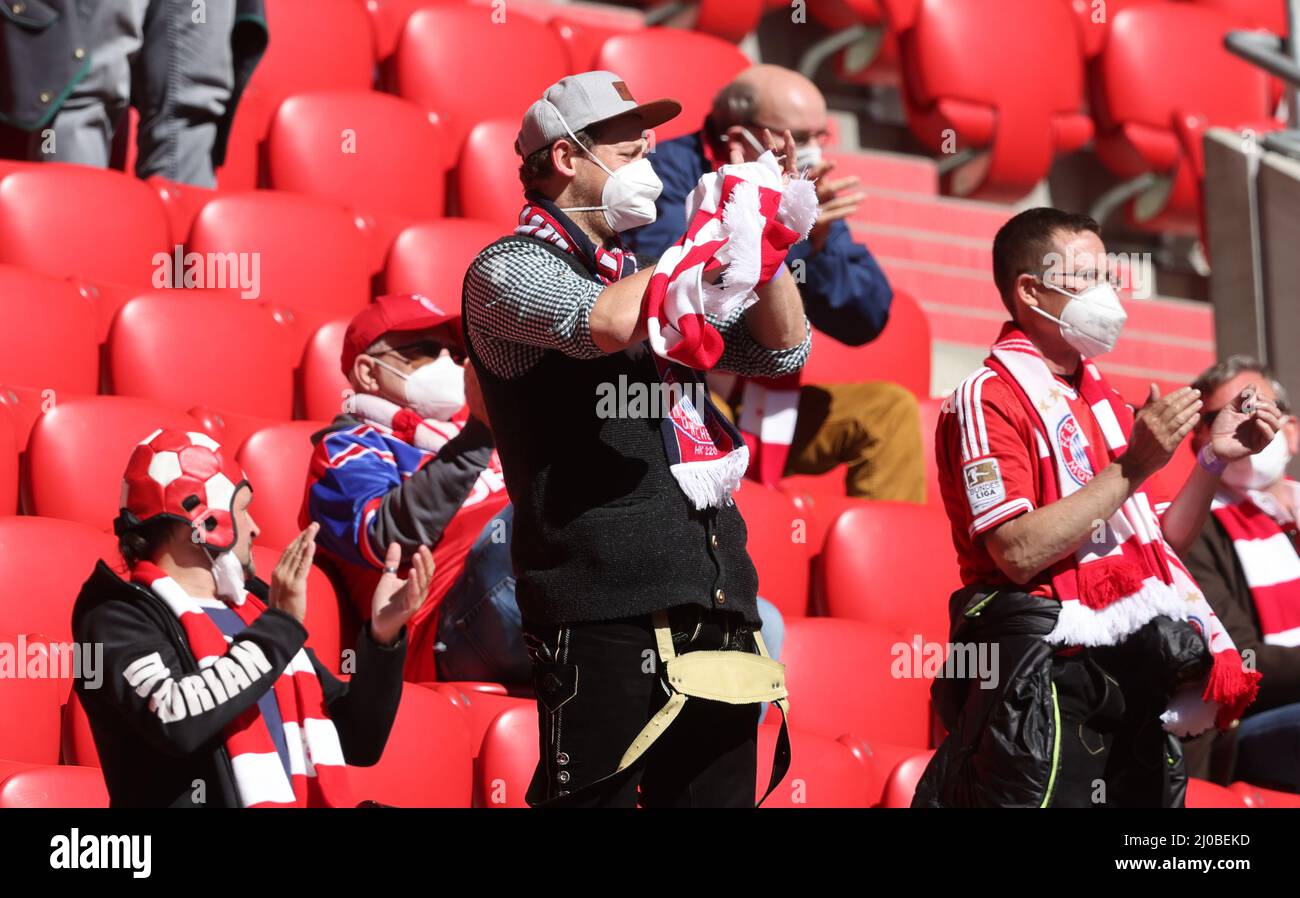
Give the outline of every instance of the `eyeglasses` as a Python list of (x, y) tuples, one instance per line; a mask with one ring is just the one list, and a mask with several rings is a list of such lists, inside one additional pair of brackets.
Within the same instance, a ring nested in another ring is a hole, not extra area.
[(1062, 286), (1066, 289), (1076, 292), (1083, 292), (1104, 284), (1108, 284), (1118, 290), (1120, 285), (1119, 278), (1115, 275), (1105, 272), (1093, 271), (1077, 273), (1059, 273), (1060, 280), (1069, 282), (1064, 284), (1049, 284), (1047, 277), (1048, 273), (1057, 274), (1059, 272), (1031, 271), (1021, 272), (1030, 275), (1051, 286)]
[(466, 357), (464, 351), (459, 347), (449, 343), (442, 343), (431, 338), (401, 345), (385, 350), (382, 354), (392, 353), (397, 355), (404, 361), (411, 362), (418, 358), (438, 359), (445, 350), (456, 364), (464, 364)]
[[(812, 131), (808, 130), (791, 130), (791, 134), (797, 146), (804, 146), (813, 142), (822, 143), (829, 139), (830, 133), (828, 127)], [(756, 122), (750, 122), (748, 127), (759, 130), (768, 129), (774, 136), (778, 137), (787, 129), (774, 127)]]

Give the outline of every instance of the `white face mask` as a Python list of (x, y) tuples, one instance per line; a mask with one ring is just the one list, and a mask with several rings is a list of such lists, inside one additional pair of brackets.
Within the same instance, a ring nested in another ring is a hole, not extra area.
[(215, 559), (209, 558), (218, 596), (234, 604), (242, 604), (246, 587), (244, 567), (232, 550), (226, 550), (217, 555)]
[(403, 372), (377, 358), (375, 362), (404, 380), (404, 393), (407, 406), (425, 419), (448, 420), (465, 405), (464, 368), (447, 355), (442, 355), (431, 363), (422, 366), (411, 373)]
[(1037, 305), (1032, 307), (1035, 312), (1059, 324), (1062, 336), (1069, 345), (1085, 357), (1091, 358), (1111, 351), (1117, 343), (1127, 319), (1127, 315), (1113, 287), (1108, 283), (1101, 283), (1079, 294), (1075, 294), (1050, 284), (1043, 282), (1046, 287), (1067, 297), (1069, 300), (1058, 319)]
[[(609, 227), (617, 234), (652, 223), (658, 218), (655, 202), (662, 192), (663, 185), (646, 156), (621, 167), (614, 173), (592, 152), (584, 149), (585, 154), (609, 175), (602, 190), (602, 205), (596, 206), (560, 208), (563, 212), (602, 211)], [(577, 147), (582, 147), (558, 109), (554, 110)]]
[(1289, 451), (1285, 433), (1279, 430), (1272, 441), (1261, 451), (1253, 455), (1228, 463), (1221, 478), (1229, 485), (1240, 490), (1261, 490), (1270, 487), (1284, 476), (1292, 457)]

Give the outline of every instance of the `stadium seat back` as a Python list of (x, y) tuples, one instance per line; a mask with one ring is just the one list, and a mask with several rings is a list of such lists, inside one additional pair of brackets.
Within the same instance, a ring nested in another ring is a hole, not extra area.
[[(0, 650), (5, 653), (4, 672), (0, 679), (0, 717), (5, 723), (0, 729), (0, 759), (38, 764), (57, 764), (59, 760), (59, 735), (60, 696), (56, 680), (42, 675), (43, 671), (37, 666), (44, 663), (37, 657), (46, 647), (34, 643), (29, 645), (23, 631), (7, 630), (0, 634)], [(5, 587), (5, 603), (14, 601), (9, 594), (16, 584), (8, 583)], [(0, 614), (7, 618), (7, 610), (0, 610)]]
[(747, 550), (758, 572), (758, 594), (774, 604), (786, 618), (808, 614), (809, 551), (808, 543), (810, 527), (806, 517), (788, 494), (752, 481), (743, 481), (741, 487), (733, 494), (748, 531)]
[[(353, 614), (351, 608), (346, 607), (346, 600), (338, 595), (328, 575), (320, 566), (314, 564), (308, 576), (307, 592), (308, 598), (304, 626), (308, 632), (306, 644), (330, 671), (337, 674), (342, 670), (342, 650), (353, 648)], [(281, 554), (282, 548), (253, 544), (253, 558), (258, 576), (268, 584)], [(258, 516), (257, 487), (254, 483), (254, 500), (249, 508), (256, 522)]]
[(1211, 782), (1193, 777), (1188, 777), (1185, 806), (1189, 808), (1245, 808), (1250, 806), (1246, 799), (1238, 792)]
[[(762, 808), (863, 808), (869, 806), (875, 797), (870, 794), (871, 774), (853, 755), (847, 747), (833, 739), (791, 728), (789, 733), (791, 745), (791, 765), (789, 771), (763, 804)], [(776, 709), (770, 709), (763, 725), (758, 727), (757, 762), (755, 801), (762, 797), (769, 783), (776, 741), (779, 730), (779, 715)]]
[(203, 404), (227, 412), (286, 419), (293, 414), (293, 373), (296, 360), (290, 348), (294, 337), (266, 305), (214, 291), (174, 289), (145, 293), (120, 308), (110, 332), (107, 358), (113, 394), (136, 396), (185, 407)]
[(527, 808), (525, 796), (539, 757), (538, 713), (535, 703), (506, 709), (496, 716), (485, 733), (479, 755), (475, 802), (477, 807), (498, 808)]
[(62, 711), (61, 735), (62, 763), (88, 767), (102, 767), (88, 716), (75, 691), (69, 693), (69, 697)]
[(883, 808), (910, 808), (918, 784), (934, 752), (927, 751), (918, 753), (900, 762), (891, 772), (886, 783), (881, 803)]
[(466, 218), (498, 224), (508, 232), (517, 225), (520, 211), (524, 201), (522, 184), (514, 174), (519, 166), (519, 158), (512, 147), (520, 125), (517, 119), (488, 119), (474, 125), (466, 138), (455, 174), (456, 192), (460, 214)]
[(291, 421), (268, 426), (253, 433), (240, 445), (236, 458), (254, 488), (254, 500), (251, 510), (260, 532), (256, 539), (258, 544), (278, 548), (286, 547), (302, 529), (298, 524), (313, 447), (311, 435), (326, 425), (317, 421)]
[(306, 345), (300, 367), (300, 388), (301, 404), (307, 418), (313, 420), (330, 421), (341, 411), (344, 399), (351, 387), (340, 366), (343, 338), (350, 319), (337, 319), (322, 324), (313, 334)]
[(1219, 11), (1229, 19), (1234, 28), (1265, 30), (1284, 37), (1288, 31), (1286, 6), (1287, 0), (1189, 0), (1194, 4)]
[(16, 414), (7, 403), (0, 403), (0, 516), (7, 516), (17, 514), (19, 507), (19, 424)]
[(36, 766), (14, 772), (0, 781), (0, 808), (108, 808), (109, 796), (101, 771), (97, 768), (66, 766)]
[(93, 306), (82, 297), (75, 285), (66, 280), (7, 265), (0, 265), (0, 319), (9, 324), (0, 330), (0, 381), (55, 392), (94, 393), (98, 387), (99, 359)]
[[(499, 223), (466, 219), (448, 219), (417, 224), (405, 229), (395, 242), (389, 256), (386, 272), (386, 288), (389, 293), (420, 293), (428, 297), (436, 306), (450, 311), (460, 309), (464, 276), (470, 264), (482, 249), (513, 230), (522, 202), (520, 194), (512, 221)], [(334, 361), (337, 369), (339, 359), (336, 353)]]
[(923, 310), (911, 295), (895, 289), (889, 319), (880, 336), (864, 346), (849, 346), (821, 333), (815, 335), (812, 351), (801, 375), (803, 383), (822, 385), (852, 383), (874, 380), (886, 380), (901, 384), (920, 397), (929, 396), (931, 376), (931, 339), (929, 325)]

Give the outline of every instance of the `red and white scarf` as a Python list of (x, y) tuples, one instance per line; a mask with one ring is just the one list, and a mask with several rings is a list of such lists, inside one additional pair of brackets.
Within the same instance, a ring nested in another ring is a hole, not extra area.
[[(1283, 528), (1283, 523), (1294, 531), (1296, 523), (1271, 494), (1255, 491), (1241, 492), (1225, 486), (1212, 505), (1213, 513), (1231, 540), (1248, 585), (1259, 622), (1264, 644), (1300, 647), (1300, 557), (1291, 538)], [(1286, 479), (1283, 486), (1300, 498), (1300, 484)]]
[[(671, 474), (696, 509), (720, 506), (731, 503), (731, 497), (749, 465), (749, 453), (736, 427), (715, 408), (701, 374), (665, 355), (652, 353), (668, 413), (660, 418), (660, 428)], [(516, 234), (544, 240), (581, 259), (602, 283), (611, 283), (637, 271), (636, 258), (629, 252), (598, 247), (551, 202), (533, 197), (523, 206)], [(661, 266), (661, 261), (643, 302), (643, 316)], [(704, 321), (704, 326), (721, 342), (713, 326)], [(649, 342), (653, 345), (657, 331), (651, 325)], [(630, 353), (647, 351), (644, 346), (626, 350)], [(703, 340), (703, 332), (697, 328), (695, 336)]]
[[(1158, 615), (1191, 622), (1201, 633), (1214, 661), (1205, 685), (1181, 689), (1161, 718), (1167, 730), (1181, 736), (1202, 732), (1216, 723), (1225, 730), (1255, 698), (1260, 673), (1246, 668), (1229, 635), (1180, 560), (1163, 538), (1159, 521), (1144, 490), (1136, 491), (1072, 556), (1053, 566), (1052, 583), (1062, 607), (1055, 628), (1045, 638), (1048, 642), (1068, 646), (1116, 645)], [(1038, 440), (1044, 506), (1074, 493), (1125, 450), (1134, 415), (1102, 377), (1092, 360), (1083, 360), (1078, 395), (1090, 409), (1107, 445), (1090, 446), (1060, 384), (1037, 349), (1023, 333), (1008, 323), (985, 364), (1011, 386), (1034, 422)]]
[[(798, 177), (783, 186), (780, 167), (770, 151), (751, 163), (720, 165), (715, 171), (704, 174), (686, 202), (687, 231), (678, 243), (664, 252), (657, 265), (645, 303), (650, 342), (656, 354), (696, 370), (710, 370), (724, 351), (721, 338), (706, 316), (722, 318), (757, 301), (754, 289), (770, 280), (779, 269), (790, 247), (806, 238), (818, 214), (818, 202), (814, 183)], [(749, 476), (773, 486), (783, 474), (795, 426), (800, 382), (798, 373), (777, 379), (747, 378), (742, 387), (740, 429), (750, 454)], [(705, 275), (723, 267), (723, 277), (715, 284), (707, 283)]]
[[(287, 745), (291, 776), (287, 774), (267, 725), (256, 703), (227, 726), (223, 741), (230, 757), (240, 801), (243, 807), (354, 807), (339, 736), (327, 712), (320, 682), (305, 649), (299, 650), (272, 686), (282, 720), (284, 741)], [(218, 665), (231, 644), (202, 606), (206, 602), (219, 603), (235, 612), (246, 625), (252, 624), (267, 607), (248, 592), (238, 603), (192, 598), (177, 582), (152, 563), (140, 561), (131, 571), (131, 580), (152, 590), (171, 610), (178, 619), (212, 697), (220, 702), (226, 694), (224, 682), (247, 676), (241, 665)], [(171, 693), (155, 692), (150, 699), (150, 708), (163, 717), (171, 705), (188, 702), (175, 677), (167, 680)], [(249, 663), (270, 665), (253, 645)]]

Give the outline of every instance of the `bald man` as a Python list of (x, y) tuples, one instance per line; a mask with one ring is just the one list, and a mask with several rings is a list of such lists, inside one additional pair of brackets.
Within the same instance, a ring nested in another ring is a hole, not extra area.
[[(835, 164), (821, 159), (828, 123), (826, 101), (814, 83), (795, 71), (772, 65), (755, 65), (719, 92), (702, 131), (657, 145), (649, 158), (663, 184), (654, 223), (624, 235), (626, 244), (641, 255), (656, 257), (680, 238), (686, 227), (684, 202), (702, 175), (734, 160), (752, 161), (761, 153), (763, 129), (779, 134), (788, 129), (796, 139), (798, 166), (817, 182), (821, 213), (807, 241), (793, 246), (786, 260), (799, 283), (807, 317), (818, 331), (852, 347), (867, 344), (881, 333), (888, 319), (893, 290), (867, 247), (854, 241), (846, 222), (863, 200), (856, 177), (829, 178)], [(907, 389), (887, 381), (800, 387), (797, 398), (798, 413), (784, 465), (750, 473), (770, 482), (772, 474), (822, 474), (845, 465), (847, 494), (864, 498), (924, 502), (924, 465), (917, 400)], [(741, 426), (745, 430), (744, 385), (710, 378), (710, 385), (741, 412)]]

